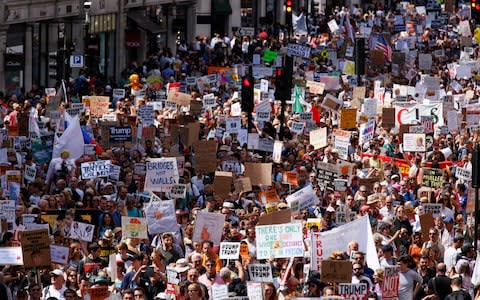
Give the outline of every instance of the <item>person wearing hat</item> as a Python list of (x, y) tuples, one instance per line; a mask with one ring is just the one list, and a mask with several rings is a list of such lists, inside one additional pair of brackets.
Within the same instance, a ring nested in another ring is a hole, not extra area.
[(108, 261), (108, 257), (112, 254), (116, 254), (116, 249), (114, 245), (113, 246), (114, 236), (112, 229), (107, 229), (103, 234), (99, 242), (100, 249), (100, 256), (103, 260)]
[(50, 297), (54, 297), (60, 300), (65, 300), (64, 293), (65, 292), (67, 288), (65, 285), (64, 271), (61, 269), (56, 269), (50, 272), (50, 276), (51, 284), (45, 287), (42, 291), (42, 298), (46, 299)]

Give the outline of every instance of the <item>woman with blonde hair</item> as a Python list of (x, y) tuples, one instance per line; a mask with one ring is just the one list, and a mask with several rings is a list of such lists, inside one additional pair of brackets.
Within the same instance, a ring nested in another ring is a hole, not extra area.
[(192, 300), (200, 300), (204, 298), (205, 296), (203, 290), (199, 284), (197, 283), (190, 283), (192, 284), (188, 285), (187, 292), (187, 299)]
[(77, 242), (75, 242), (70, 245), (69, 257), (69, 261), (68, 262), (70, 267), (74, 269), (77, 269), (80, 261), (81, 261), (83, 257), (81, 244)]

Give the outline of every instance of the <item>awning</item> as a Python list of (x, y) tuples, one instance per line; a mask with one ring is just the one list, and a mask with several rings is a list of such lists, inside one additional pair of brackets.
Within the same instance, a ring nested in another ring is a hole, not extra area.
[(158, 24), (152, 21), (149, 17), (145, 15), (143, 11), (133, 11), (128, 13), (128, 18), (129, 18), (135, 22), (138, 26), (139, 27), (146, 31), (156, 34), (162, 32), (162, 27)]
[(230, 0), (213, 0), (213, 4), (212, 2), (213, 7), (213, 11), (214, 15), (229, 15), (232, 13), (232, 9), (230, 4)]

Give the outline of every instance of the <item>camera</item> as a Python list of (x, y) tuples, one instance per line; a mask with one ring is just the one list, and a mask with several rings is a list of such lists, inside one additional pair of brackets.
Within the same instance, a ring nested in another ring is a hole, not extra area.
[(91, 8), (92, 2), (90, 1), (85, 1), (84, 4), (84, 9), (89, 10)]

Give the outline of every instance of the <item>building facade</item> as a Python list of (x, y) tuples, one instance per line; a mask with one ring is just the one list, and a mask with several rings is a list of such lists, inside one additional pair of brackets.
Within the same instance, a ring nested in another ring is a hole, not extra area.
[(82, 65), (109, 79), (118, 79), (120, 72), (132, 63), (140, 65), (150, 54), (168, 46), (175, 53), (177, 39), (183, 39), (188, 42), (194, 41), (196, 36), (210, 36), (215, 33), (230, 35), (240, 30), (243, 34), (252, 34), (266, 23), (283, 21), (283, 2), (279, 0), (0, 0), (0, 68), (5, 69), (0, 74), (0, 90), (8, 94), (28, 91), (35, 86), (52, 87), (61, 79), (77, 77)]

